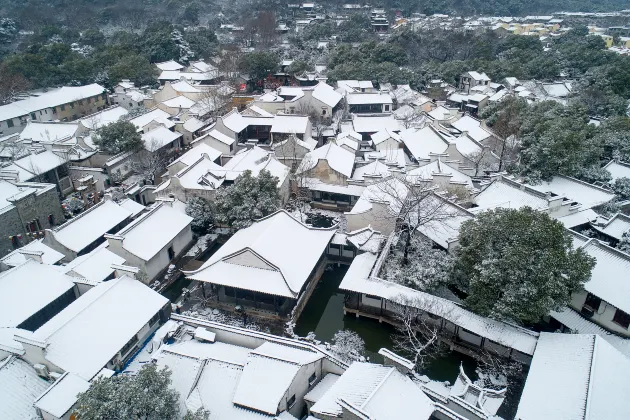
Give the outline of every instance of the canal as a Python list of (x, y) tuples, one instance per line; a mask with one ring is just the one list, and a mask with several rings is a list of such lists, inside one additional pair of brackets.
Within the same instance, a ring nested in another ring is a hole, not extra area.
[[(336, 332), (344, 329), (356, 332), (365, 342), (366, 354), (371, 362), (382, 363), (384, 359), (377, 353), (382, 347), (395, 351), (391, 335), (396, 332), (392, 326), (367, 318), (358, 318), (354, 315), (343, 316), (344, 294), (338, 288), (349, 266), (342, 266), (330, 265), (333, 269), (325, 272), (320, 282), (305, 307), (293, 331), (300, 336), (306, 336), (310, 331), (314, 332), (317, 339), (324, 342), (330, 342)], [(433, 380), (454, 382), (459, 372), (460, 363), (463, 364), (465, 370), (471, 379), (476, 379), (475, 369), (477, 364), (474, 359), (465, 355), (451, 351), (433, 360), (429, 364), (422, 372)]]

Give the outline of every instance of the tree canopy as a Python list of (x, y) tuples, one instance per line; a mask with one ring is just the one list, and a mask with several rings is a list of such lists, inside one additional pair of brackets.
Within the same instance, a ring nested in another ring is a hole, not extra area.
[(256, 220), (272, 213), (279, 209), (280, 199), (277, 185), (279, 181), (277, 177), (271, 175), (270, 171), (262, 170), (256, 177), (252, 175), (251, 171), (247, 170), (237, 178), (233, 185), (217, 191), (215, 202), (216, 210), (216, 220), (220, 223), (238, 229), (246, 228)]
[(527, 207), (520, 210), (508, 209), (496, 209), (479, 214), (476, 219), (465, 222), (461, 227), (459, 239), (460, 246), (455, 257), (455, 279), (469, 292), (464, 304), (473, 311), (483, 316), (526, 323), (535, 322), (552, 310), (560, 310), (568, 303), (572, 293), (580, 289), (589, 278), (595, 261), (581, 249), (573, 249), (571, 237), (566, 234), (564, 226), (543, 213)]
[(144, 144), (142, 138), (135, 125), (128, 121), (118, 121), (106, 125), (97, 129), (94, 138), (94, 143), (99, 146), (102, 151), (109, 154), (117, 154), (122, 152), (139, 150)]
[(214, 220), (213, 208), (210, 202), (202, 197), (191, 197), (186, 204), (185, 213), (194, 219), (191, 224), (191, 229), (198, 234), (203, 234), (207, 232)]

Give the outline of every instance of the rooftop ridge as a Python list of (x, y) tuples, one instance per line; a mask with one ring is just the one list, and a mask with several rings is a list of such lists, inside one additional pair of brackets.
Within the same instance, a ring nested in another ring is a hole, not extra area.
[(102, 207), (108, 200), (103, 200), (91, 207), (85, 211), (74, 217), (64, 223), (63, 224), (56, 227), (51, 230), (53, 233), (58, 232), (76, 221), (93, 211), (98, 208)]

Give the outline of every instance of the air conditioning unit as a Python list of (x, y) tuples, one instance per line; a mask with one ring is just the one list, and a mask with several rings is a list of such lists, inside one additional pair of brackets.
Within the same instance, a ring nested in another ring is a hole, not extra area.
[(33, 366), (38, 376), (43, 377), (41, 378), (48, 379), (49, 377), (49, 372), (48, 367), (42, 364), (36, 364)]

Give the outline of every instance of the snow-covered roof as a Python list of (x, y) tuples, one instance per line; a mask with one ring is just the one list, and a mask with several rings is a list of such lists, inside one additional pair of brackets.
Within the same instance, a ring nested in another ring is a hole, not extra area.
[(39, 397), (35, 403), (36, 407), (60, 419), (69, 411), (78, 400), (77, 395), (88, 390), (90, 386), (89, 382), (75, 374), (66, 372)]
[(518, 420), (570, 420), (621, 419), (630, 418), (630, 402), (627, 397), (627, 390), (630, 385), (630, 360), (623, 355), (598, 335), (541, 333), (527, 377), (516, 415)]
[(0, 106), (0, 121), (27, 115), (33, 112), (62, 105), (105, 93), (105, 88), (97, 84), (74, 87), (63, 87), (36, 94), (25, 99), (10, 103), (6, 105)]
[(351, 176), (354, 165), (355, 155), (351, 152), (345, 149), (333, 142), (329, 142), (323, 146), (315, 149), (311, 152), (307, 153), (299, 167), (297, 172), (300, 173), (308, 171), (316, 167), (320, 159), (326, 161), (331, 168), (336, 171), (347, 177)]
[(493, 182), (482, 191), (474, 198), (474, 203), (478, 206), (470, 209), (471, 212), (476, 213), (495, 208), (502, 208), (519, 209), (527, 206), (537, 210), (543, 210), (549, 208), (549, 203), (544, 196), (528, 188), (521, 189), (519, 186), (504, 180), (498, 180)]
[(353, 180), (362, 181), (370, 181), (382, 179), (387, 177), (391, 175), (390, 168), (379, 160), (375, 160), (375, 161), (363, 166), (358, 166), (354, 171), (352, 178)]
[(478, 335), (531, 356), (536, 346), (538, 334), (515, 326), (488, 318), (482, 317), (470, 312), (451, 301), (397, 284), (369, 276), (376, 261), (376, 255), (365, 253), (356, 256), (338, 288), (344, 290), (374, 295), (395, 303), (401, 296), (406, 298), (415, 307), (443, 318)]
[(222, 153), (221, 152), (202, 142), (198, 142), (194, 147), (185, 153), (177, 159), (168, 165), (169, 167), (174, 165), (178, 163), (188, 166), (192, 165), (196, 162), (201, 158), (203, 154), (207, 154), (210, 160), (214, 161), (220, 157)]
[(0, 273), (0, 327), (17, 327), (39, 311), (75, 287), (71, 278), (62, 273), (53, 266), (36, 262), (31, 259), (21, 265), (4, 272)]
[(354, 153), (358, 150), (360, 146), (358, 141), (356, 141), (352, 136), (346, 135), (348, 136), (338, 136), (334, 141), (338, 146), (343, 147)]
[(499, 91), (490, 96), (489, 99), (490, 102), (497, 102), (501, 100), (506, 96), (510, 94), (508, 90), (504, 89), (503, 89)]
[(584, 209), (566, 216), (560, 217), (556, 219), (560, 222), (568, 229), (581, 225), (584, 225), (593, 222), (597, 220), (599, 216), (596, 212), (591, 209)]
[(570, 85), (567, 85), (567, 83), (546, 83), (542, 84), (543, 90), (550, 96), (559, 98), (563, 98), (569, 95), (571, 91)]
[(322, 354), (312, 353), (296, 349), (292, 349), (278, 344), (266, 342), (258, 348), (250, 352), (234, 394), (232, 402), (238, 405), (273, 415), (278, 411), (278, 406), (288, 390), (302, 365), (314, 362), (324, 357)]
[(630, 231), (630, 217), (622, 213), (617, 213), (611, 218), (602, 226), (592, 226), (596, 229), (613, 238), (620, 241), (624, 233)]
[(89, 290), (32, 334), (33, 339), (47, 343), (45, 358), (63, 370), (74, 373), (86, 380), (91, 380), (141, 329), (169, 300), (135, 279), (124, 276), (100, 284)]
[(309, 123), (309, 119), (307, 116), (289, 115), (277, 115), (273, 118), (273, 122), (271, 128), (271, 133), (284, 133), (288, 134), (292, 133), (301, 134), (306, 134)]
[(392, 104), (392, 99), (390, 95), (384, 93), (378, 92), (373, 93), (361, 92), (353, 92), (346, 95), (346, 100), (349, 105), (374, 104)]
[(34, 420), (40, 418), (37, 413), (33, 404), (39, 395), (47, 389), (49, 385), (47, 381), (38, 376), (33, 368), (25, 361), (13, 356), (11, 356), (0, 362), (0, 417), (4, 420)]
[(451, 125), (461, 131), (466, 131), (471, 138), (477, 142), (481, 142), (491, 137), (493, 135), (483, 128), (481, 126), (481, 122), (478, 120), (468, 115), (466, 115), (456, 121), (451, 123)]
[(630, 313), (630, 282), (628, 282), (628, 273), (630, 273), (630, 255), (608, 246), (598, 240), (592, 239), (582, 249), (588, 254), (596, 259), (596, 264), (591, 273), (591, 277), (584, 285), (585, 290), (627, 313)]
[(388, 129), (392, 131), (399, 131), (400, 129), (399, 123), (392, 114), (372, 115), (363, 115), (353, 114), (352, 117), (353, 130), (358, 133), (373, 133)]
[(108, 235), (108, 237), (122, 238), (122, 247), (130, 253), (135, 255), (145, 261), (148, 261), (175, 239), (180, 232), (189, 227), (193, 219), (189, 216), (178, 211), (163, 203), (160, 203), (114, 235)]
[(358, 214), (370, 211), (373, 207), (373, 203), (385, 203), (388, 207), (389, 216), (393, 219), (397, 217), (408, 194), (408, 189), (406, 185), (397, 178), (392, 177), (383, 181), (367, 186), (349, 213), (350, 214)]
[(0, 259), (0, 262), (10, 267), (15, 267), (25, 262), (28, 258), (21, 251), (25, 251), (29, 253), (41, 253), (42, 263), (51, 265), (56, 264), (64, 258), (63, 254), (53, 249), (42, 243), (42, 240), (35, 240), (20, 248), (13, 251)]
[(467, 74), (472, 78), (475, 80), (480, 81), (489, 81), (491, 80), (484, 72), (480, 73), (476, 71), (468, 71)]
[(139, 203), (133, 200), (128, 198), (129, 199), (124, 199), (118, 203), (119, 205), (130, 212), (131, 212), (131, 217), (134, 218), (139, 214), (143, 212), (146, 208), (146, 207)]
[(422, 219), (427, 217), (422, 217), (422, 213), (434, 215), (432, 219), (418, 226), (416, 230), (443, 248), (448, 250), (451, 243), (458, 241), (461, 225), (465, 222), (474, 219), (474, 215), (466, 210), (436, 195), (432, 194), (423, 200), (422, 207), (424, 209), (420, 215)]
[(129, 113), (126, 109), (117, 105), (87, 116), (81, 119), (80, 121), (82, 125), (91, 130), (95, 130), (111, 123), (118, 121)]
[(415, 419), (422, 420), (429, 419), (435, 410), (435, 406), (426, 394), (410, 379), (396, 370), (396, 368), (368, 363), (355, 362), (341, 376), (318, 400), (311, 408), (311, 412), (330, 417), (339, 417), (342, 413), (342, 407), (339, 403), (345, 403), (376, 420), (397, 419)]
[(235, 139), (224, 134), (215, 129), (213, 129), (204, 136), (203, 136), (196, 140), (201, 140), (202, 138), (206, 136), (210, 137), (227, 145), (231, 145), (232, 144), (236, 141)]
[(375, 133), (371, 135), (371, 138), (374, 144), (377, 145), (389, 139), (393, 139), (398, 142), (402, 142), (400, 135), (388, 129), (383, 130)]
[[(116, 271), (112, 268), (112, 264), (121, 265), (125, 263), (125, 259), (113, 253), (106, 246), (102, 246), (87, 254), (78, 257), (62, 268), (67, 275), (79, 277), (86, 279), (89, 283), (94, 284), (104, 281)], [(105, 242), (103, 245), (107, 245)]]
[(177, 96), (171, 99), (162, 102), (163, 105), (170, 108), (175, 108), (188, 109), (192, 107), (195, 103), (194, 101), (182, 95), (183, 96)]
[(614, 182), (618, 179), (623, 177), (630, 178), (630, 163), (619, 162), (612, 160), (607, 164), (603, 167), (611, 174), (612, 178), (611, 182)]
[(131, 212), (110, 200), (103, 200), (80, 215), (53, 229), (52, 234), (57, 241), (69, 249), (78, 253), (131, 216)]
[(364, 153), (364, 160), (369, 162), (378, 160), (383, 162), (389, 166), (394, 166), (400, 169), (405, 169), (407, 162), (406, 154), (403, 148), (393, 149), (388, 149), (383, 150), (379, 151), (373, 151)]
[(209, 73), (197, 72), (185, 72), (177, 70), (163, 70), (159, 76), (158, 75), (158, 80), (164, 81), (187, 80), (191, 80), (197, 82), (201, 82), (210, 80), (216, 76)]
[(321, 82), (313, 89), (312, 97), (316, 99), (333, 108), (341, 101), (342, 95), (335, 91), (334, 88), (325, 83)]
[(441, 175), (444, 176), (450, 176), (450, 183), (460, 185), (464, 185), (471, 189), (473, 188), (472, 179), (471, 177), (453, 168), (446, 163), (438, 159), (432, 162), (410, 171), (407, 174), (408, 179), (413, 182), (420, 183), (433, 181), (435, 176)]
[(260, 291), (264, 293), (295, 298), (309, 277), (312, 270), (323, 253), (334, 234), (335, 227), (327, 229), (318, 229), (309, 227), (296, 220), (286, 212), (282, 210), (257, 221), (250, 227), (240, 230), (207, 261), (200, 269), (186, 273), (190, 279), (230, 286), (241, 289)]
[(204, 60), (200, 60), (195, 62), (191, 62), (189, 67), (194, 71), (198, 71), (204, 73), (215, 71), (217, 70), (217, 68), (211, 64), (204, 61)]
[(79, 128), (79, 122), (42, 122), (29, 120), (25, 128), (20, 134), (20, 140), (30, 140), (42, 142), (56, 142), (67, 139), (75, 135), (75, 134)]
[(171, 88), (178, 92), (187, 93), (200, 93), (204, 91), (202, 90), (197, 87), (192, 85), (188, 82), (184, 80), (179, 80), (181, 81), (173, 82), (168, 82), (166, 83), (170, 83)]
[(265, 117), (273, 117), (273, 114), (270, 113), (259, 107), (255, 105), (250, 105), (247, 109), (246, 111), (256, 114), (256, 116)]
[(184, 66), (173, 60), (157, 63), (155, 63), (155, 66), (159, 69), (164, 71), (168, 71), (179, 70), (184, 68)]
[(381, 245), (385, 239), (385, 238), (380, 232), (376, 231), (369, 226), (364, 228), (353, 231), (346, 234), (346, 241), (350, 243), (359, 250), (365, 252), (378, 253)]
[(612, 191), (604, 188), (598, 187), (592, 184), (572, 178), (563, 176), (555, 176), (549, 181), (544, 181), (540, 184), (536, 185), (530, 185), (530, 187), (543, 193), (551, 192), (556, 195), (565, 197), (581, 204), (582, 209), (592, 208), (611, 201), (615, 196)]
[(170, 119), (171, 115), (164, 111), (158, 108), (155, 108), (141, 115), (130, 120), (129, 121), (133, 124), (140, 130), (153, 121), (155, 121), (169, 128), (173, 127), (175, 125)]
[(143, 140), (145, 149), (151, 152), (154, 152), (180, 138), (182, 134), (177, 132), (171, 131), (167, 128), (161, 125), (154, 128), (146, 133), (142, 134), (142, 140)]
[[(16, 166), (24, 170), (20, 174), (20, 181), (26, 181), (33, 178), (38, 175), (43, 174), (67, 163), (64, 158), (54, 152), (46, 149), (45, 151), (32, 153), (25, 157), (14, 161), (12, 166)], [(10, 169), (11, 167), (3, 168), (3, 170)]]
[(441, 105), (427, 113), (430, 117), (436, 120), (447, 120), (451, 118), (456, 114), (458, 110), (456, 109), (449, 109)]
[(342, 89), (348, 92), (360, 91), (362, 89), (372, 89), (373, 85), (371, 81), (347, 80), (338, 80), (337, 83), (338, 88)]
[(429, 160), (431, 155), (442, 154), (446, 153), (448, 146), (448, 142), (445, 138), (446, 134), (438, 131), (431, 126), (426, 126), (421, 129), (412, 128), (405, 130), (400, 133), (403, 142), (413, 157), (419, 160)]
[(184, 122), (183, 127), (186, 131), (193, 133), (202, 128), (206, 125), (206, 122), (200, 120), (194, 117), (193, 117), (191, 118), (190, 118)]
[(321, 380), (318, 384), (307, 393), (304, 397), (305, 400), (314, 403), (320, 400), (323, 395), (335, 384), (340, 377), (340, 375), (329, 373), (328, 372)]
[(283, 185), (290, 172), (290, 168), (278, 161), (272, 153), (257, 146), (247, 150), (244, 149), (240, 151), (221, 167), (212, 171), (215, 176), (221, 177), (233, 181), (245, 171), (250, 170), (253, 176), (257, 176), (263, 170), (269, 171), (271, 175), (278, 178), (278, 186)]
[(200, 156), (199, 159), (180, 171), (174, 176), (163, 183), (155, 190), (157, 192), (169, 186), (172, 178), (177, 178), (182, 188), (186, 189), (209, 190), (213, 190), (222, 185), (224, 178), (214, 175), (212, 171), (221, 171), (222, 167), (215, 163), (210, 157)]

